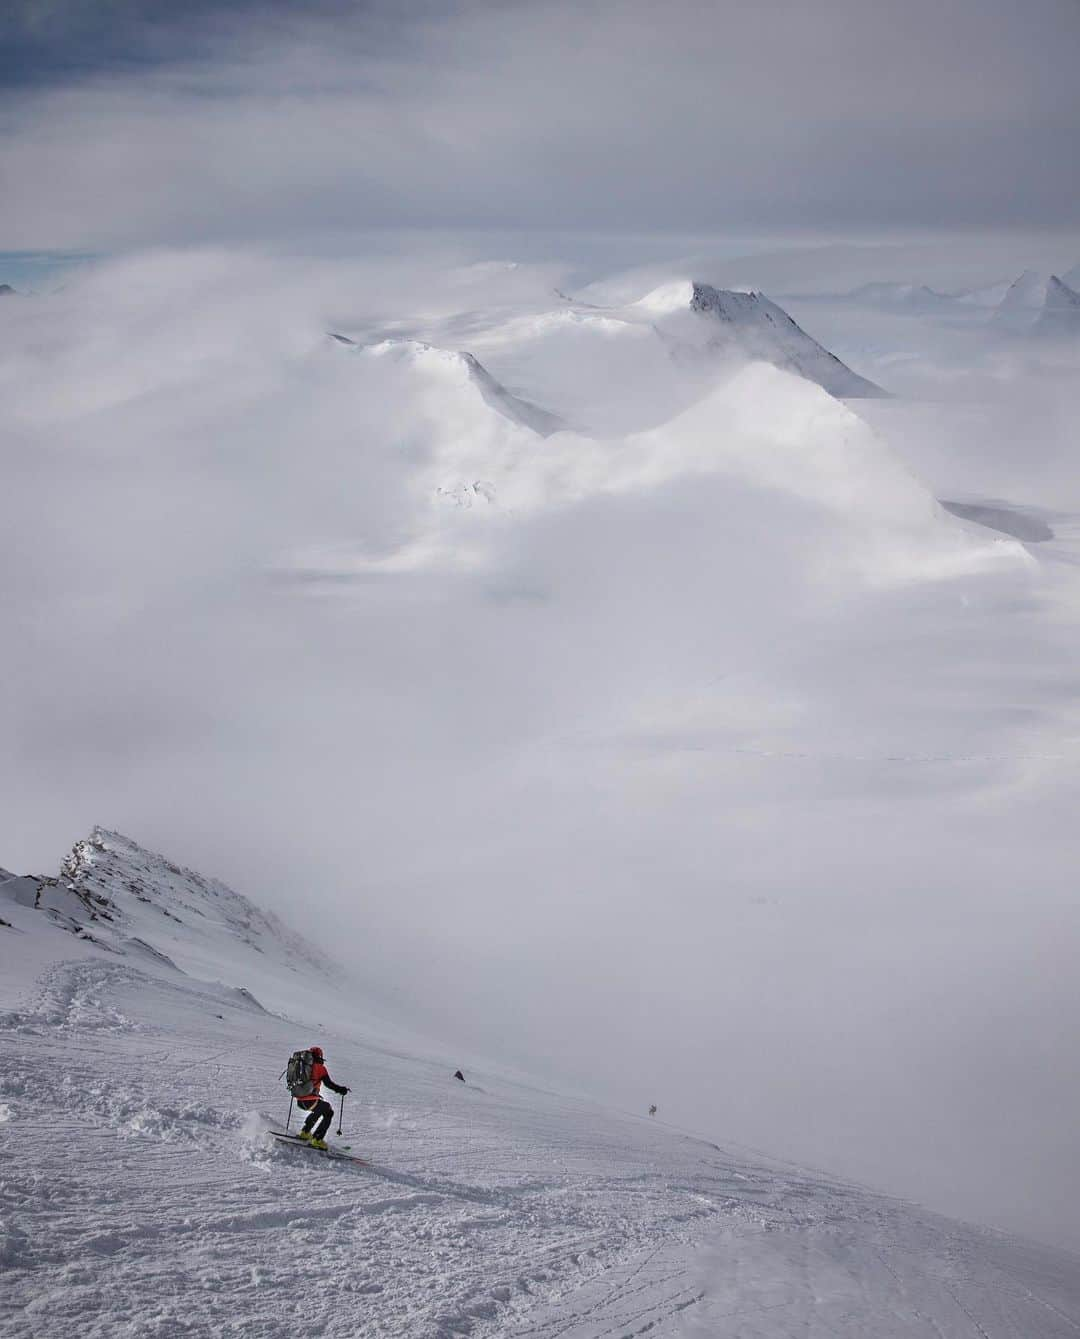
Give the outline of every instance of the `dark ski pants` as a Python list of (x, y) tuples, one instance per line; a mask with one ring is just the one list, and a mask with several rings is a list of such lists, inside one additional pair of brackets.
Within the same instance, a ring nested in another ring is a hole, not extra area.
[(324, 1139), (333, 1119), (334, 1109), (326, 1100), (320, 1098), (311, 1107), (306, 1103), (297, 1102), (301, 1109), (310, 1111), (303, 1125), (304, 1131), (313, 1133), (316, 1138)]

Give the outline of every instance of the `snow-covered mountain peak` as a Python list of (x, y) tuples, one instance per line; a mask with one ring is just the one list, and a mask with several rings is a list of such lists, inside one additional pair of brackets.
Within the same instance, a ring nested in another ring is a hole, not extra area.
[(1045, 304), (1050, 276), (1028, 269), (1010, 285), (994, 312), (990, 323), (1000, 328), (1020, 331), (1030, 329)]
[(1072, 309), (1080, 305), (1080, 294), (1058, 276), (1051, 275), (1048, 282), (1044, 310), (1053, 308)]
[(1063, 335), (1075, 334), (1080, 327), (1075, 311), (1080, 304), (1080, 297), (1067, 282), (1055, 275), (1028, 270), (1011, 285), (990, 319), (994, 327), (1019, 334), (1033, 333)]
[(1056, 276), (1050, 276), (1047, 287), (1045, 300), (1040, 315), (1032, 327), (1032, 334), (1071, 338), (1080, 336), (1080, 294)]
[(760, 292), (720, 289), (699, 281), (690, 284), (687, 310), (697, 322), (703, 318), (708, 324), (690, 328), (673, 309), (666, 319), (658, 320), (658, 327), (678, 344), (694, 343), (708, 352), (737, 351), (749, 358), (767, 362), (817, 384), (837, 398), (884, 397), (888, 392), (857, 374), (805, 332), (783, 309)]
[(118, 833), (96, 826), (88, 838), (77, 841), (61, 865), (59, 877), (23, 877), (0, 884), (0, 898), (43, 914), (52, 925), (110, 953), (167, 963), (198, 976), (215, 975), (214, 967), (241, 961), (251, 953), (280, 967), (321, 965), (322, 956), (278, 919), (220, 881), (178, 865)]
[(632, 305), (636, 309), (648, 314), (659, 315), (687, 309), (692, 303), (697, 285), (688, 279), (678, 279), (661, 285), (651, 291)]

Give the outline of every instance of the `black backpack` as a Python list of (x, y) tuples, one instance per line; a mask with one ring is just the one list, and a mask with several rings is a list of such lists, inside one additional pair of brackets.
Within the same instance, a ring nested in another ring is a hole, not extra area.
[(294, 1098), (310, 1096), (315, 1093), (315, 1085), (312, 1079), (315, 1058), (311, 1050), (300, 1050), (291, 1055), (285, 1073), (285, 1080), (291, 1094)]

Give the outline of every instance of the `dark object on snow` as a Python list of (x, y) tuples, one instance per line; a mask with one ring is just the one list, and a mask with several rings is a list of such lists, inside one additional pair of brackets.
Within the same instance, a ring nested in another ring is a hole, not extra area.
[(652, 1104), (649, 1108), (649, 1114), (651, 1117), (656, 1115), (658, 1109), (656, 1105)]
[(463, 1073), (459, 1070), (456, 1070), (453, 1076), (454, 1078), (463, 1082), (465, 1081)]

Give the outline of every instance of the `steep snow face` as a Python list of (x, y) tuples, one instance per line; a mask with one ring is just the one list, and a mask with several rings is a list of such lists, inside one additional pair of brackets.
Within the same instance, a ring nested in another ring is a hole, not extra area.
[(1031, 328), (1045, 304), (1051, 276), (1029, 269), (1011, 284), (991, 317), (991, 326), (1002, 330), (1027, 331)]
[(1060, 277), (1027, 271), (1012, 284), (991, 318), (991, 326), (1002, 331), (1019, 334), (1034, 333), (1050, 335), (1066, 335), (1074, 333), (1077, 327), (1073, 311), (1080, 297)]
[(1038, 318), (1032, 327), (1032, 334), (1054, 337), (1071, 338), (1080, 335), (1080, 295), (1056, 276), (1050, 277), (1043, 307)]
[(839, 398), (883, 397), (887, 392), (855, 373), (803, 331), (784, 310), (760, 293), (719, 290), (708, 285), (694, 283), (688, 310), (710, 323), (697, 338), (684, 321), (676, 326), (672, 316), (667, 316), (666, 328), (675, 339), (682, 340), (689, 335), (694, 344), (710, 352), (737, 351), (748, 357), (772, 363), (820, 386), (830, 394)]
[(96, 827), (88, 838), (77, 842), (62, 864), (59, 877), (24, 877), (0, 884), (0, 901), (35, 910), (46, 923), (114, 956), (140, 962), (147, 959), (210, 979), (246, 963), (249, 972), (306, 970), (323, 964), (322, 956), (274, 916), (218, 881), (181, 867), (115, 832)]

